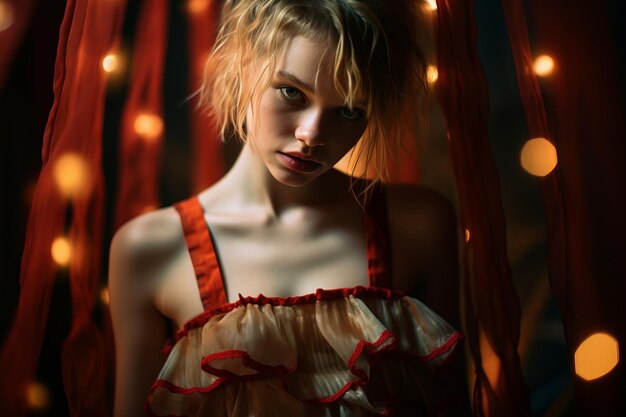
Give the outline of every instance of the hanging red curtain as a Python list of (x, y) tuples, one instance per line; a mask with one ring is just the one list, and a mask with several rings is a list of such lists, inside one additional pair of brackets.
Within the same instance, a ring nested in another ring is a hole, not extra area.
[[(626, 345), (625, 304), (622, 299), (626, 291), (626, 266), (621, 260), (626, 252), (624, 214), (626, 210), (626, 131), (623, 69), (618, 61), (615, 34), (611, 30), (617, 22), (611, 22), (612, 2), (605, 0), (592, 2), (574, 1), (564, 6), (562, 2), (552, 0), (530, 1), (529, 15), (534, 29), (535, 50), (552, 57), (555, 63), (554, 72), (541, 83), (550, 105), (546, 114), (539, 84), (532, 70), (533, 62), (523, 4), (520, 0), (505, 0), (503, 4), (516, 65), (520, 95), (526, 114), (530, 136), (548, 138), (557, 148), (558, 164), (553, 172), (541, 180), (550, 252), (549, 272), (552, 289), (560, 307), (572, 368), (576, 369), (575, 352), (586, 339), (597, 333), (604, 333), (614, 337), (622, 351)], [(584, 415), (618, 416), (626, 414), (626, 399), (623, 394), (626, 383), (626, 367), (622, 360), (604, 376), (590, 381), (573, 374), (577, 405)]]
[(132, 73), (129, 83), (129, 90), (121, 121), (118, 192), (116, 206), (115, 224), (117, 228), (126, 221), (145, 212), (159, 207), (158, 178), (162, 153), (164, 125), (163, 106), (163, 80), (168, 29), (169, 2), (165, 0), (144, 0), (142, 4), (136, 30), (136, 38), (133, 51)]
[(107, 407), (104, 390), (106, 364), (104, 360), (100, 331), (90, 319), (100, 287), (103, 213), (103, 181), (101, 169), (101, 142), (106, 78), (101, 66), (102, 59), (118, 40), (125, 7), (125, 1), (106, 2), (90, 0), (68, 0), (60, 33), (53, 88), (55, 98), (44, 135), (42, 154), (42, 166), (28, 222), (20, 274), (21, 288), (16, 315), (0, 359), (1, 375), (0, 405), (3, 415), (19, 417), (26, 414), (26, 387), (34, 379), (48, 316), (51, 294), (58, 266), (51, 257), (51, 247), (56, 237), (63, 235), (67, 210), (71, 206), (71, 224), (67, 240), (71, 249), (68, 267), (71, 286), (73, 317), (71, 330), (63, 345), (62, 361), (64, 384), (72, 415), (107, 416)]
[(474, 14), (474, 1), (452, 2), (438, 0), (436, 29), (438, 79), (437, 94), (446, 118), (452, 159), (459, 196), (460, 220), (468, 238), (463, 255), (463, 282), (465, 326), (471, 353), (475, 364), (474, 415), (507, 416), (530, 416), (529, 399), (522, 373), (517, 348), (519, 342), (520, 314), (519, 300), (512, 284), (510, 267), (507, 258), (504, 219), (497, 172), (488, 141), (488, 98), (486, 82), (476, 48), (477, 37)]
[(0, 3), (0, 91), (3, 89), (4, 83), (10, 69), (13, 58), (25, 32), (29, 25), (35, 3), (35, 0), (11, 0)]
[(406, 141), (406, 146), (397, 157), (389, 161), (388, 166), (390, 182), (395, 183), (400, 183), (415, 184), (419, 183), (419, 161), (417, 147), (415, 142), (416, 138), (412, 138)]
[(190, 117), (193, 162), (194, 170), (192, 178), (192, 191), (196, 193), (211, 185), (223, 176), (224, 172), (223, 151), (219, 133), (217, 128), (204, 109), (197, 108), (198, 95), (195, 95), (202, 83), (205, 64), (215, 40), (222, 5), (224, 1), (195, 0), (187, 3), (188, 21), (189, 65), (189, 84), (190, 92), (193, 96)]

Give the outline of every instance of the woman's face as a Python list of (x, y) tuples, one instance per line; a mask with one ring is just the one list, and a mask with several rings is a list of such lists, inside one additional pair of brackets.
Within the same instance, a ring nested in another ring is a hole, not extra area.
[(276, 180), (290, 186), (302, 186), (330, 170), (359, 140), (367, 125), (365, 110), (366, 103), (358, 103), (351, 109), (346, 106), (344, 98), (335, 89), (332, 72), (333, 64), (333, 55), (324, 43), (297, 36), (289, 42), (282, 58), (277, 63), (275, 73), (271, 75), (269, 87), (261, 93), (258, 109), (253, 98), (254, 110), (249, 109), (246, 120), (249, 140), (253, 150)]

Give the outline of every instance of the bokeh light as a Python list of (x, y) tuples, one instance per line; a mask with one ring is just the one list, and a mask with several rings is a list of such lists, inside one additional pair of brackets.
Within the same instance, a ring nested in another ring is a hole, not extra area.
[(64, 236), (60, 236), (55, 238), (51, 246), (51, 254), (54, 261), (60, 266), (67, 266), (71, 260), (72, 252), (72, 247), (70, 241)]
[(602, 377), (611, 371), (619, 363), (619, 345), (616, 339), (605, 333), (595, 333), (582, 342), (575, 352), (574, 357), (576, 374), (586, 380), (593, 380)]
[(163, 129), (163, 123), (162, 119), (158, 116), (154, 114), (150, 113), (140, 113), (136, 118), (134, 124), (134, 128), (136, 133), (141, 136), (147, 139), (153, 139), (158, 137), (162, 133)]
[(116, 71), (119, 67), (119, 59), (117, 54), (112, 53), (105, 56), (102, 61), (102, 66), (104, 71), (108, 73), (111, 73)]
[(73, 197), (81, 193), (86, 191), (89, 184), (89, 171), (87, 163), (83, 157), (75, 153), (70, 152), (59, 157), (55, 163), (53, 172), (56, 183), (59, 189), (63, 195), (69, 198)]
[(428, 83), (432, 84), (436, 82), (438, 78), (438, 70), (436, 66), (434, 65), (429, 65), (427, 66), (426, 75)]
[(31, 410), (36, 411), (40, 411), (44, 410), (48, 408), (50, 404), (50, 393), (48, 388), (44, 384), (33, 382), (28, 384), (26, 390), (26, 399), (27, 407)]
[(208, 8), (209, 4), (209, 0), (188, 0), (187, 4), (187, 8), (190, 13), (197, 14), (204, 12)]
[(434, 11), (437, 10), (437, 4), (436, 0), (426, 0), (426, 6), (425, 4), (426, 9), (430, 11)]
[(110, 302), (109, 292), (109, 288), (107, 287), (103, 287), (100, 292), (100, 300), (102, 303), (103, 304), (108, 306)]
[(543, 77), (549, 76), (553, 72), (554, 68), (554, 62), (553, 58), (548, 55), (539, 55), (534, 61), (533, 65), (533, 69), (536, 75)]
[(0, 0), (0, 32), (5, 30), (9, 28), (13, 25), (14, 21), (14, 15), (12, 5), (8, 2)]
[(468, 242), (469, 242), (471, 236), (470, 231), (469, 229), (465, 229), (465, 241)]
[(523, 168), (529, 173), (536, 176), (545, 176), (552, 172), (558, 163), (557, 152), (553, 144), (545, 138), (535, 138), (528, 141), (523, 147), (520, 154), (520, 162)]

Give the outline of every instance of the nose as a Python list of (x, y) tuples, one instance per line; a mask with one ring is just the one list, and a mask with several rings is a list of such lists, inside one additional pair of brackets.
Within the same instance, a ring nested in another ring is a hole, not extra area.
[(323, 113), (321, 109), (309, 109), (308, 111), (304, 112), (298, 121), (298, 124), (295, 131), (295, 138), (300, 141), (305, 143), (308, 147), (323, 146), (325, 143), (326, 139), (324, 138), (322, 126), (323, 120)]

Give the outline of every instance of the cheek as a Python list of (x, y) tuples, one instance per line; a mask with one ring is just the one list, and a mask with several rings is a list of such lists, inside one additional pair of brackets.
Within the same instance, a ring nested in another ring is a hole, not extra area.
[(261, 99), (259, 103), (259, 116), (266, 126), (271, 126), (278, 120), (283, 119), (284, 108), (282, 108), (273, 95), (274, 91), (272, 89), (268, 89), (264, 94)]

